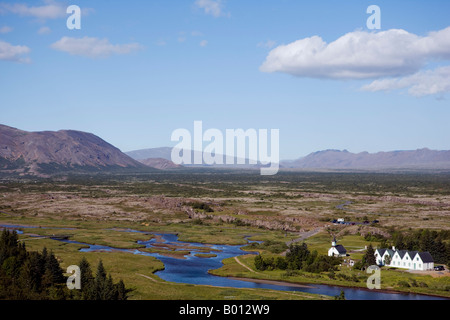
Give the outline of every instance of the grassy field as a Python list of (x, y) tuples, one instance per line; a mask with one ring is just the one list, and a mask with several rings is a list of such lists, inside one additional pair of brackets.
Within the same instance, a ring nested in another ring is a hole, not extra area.
[[(58, 180), (4, 180), (0, 182), (0, 224), (33, 225), (41, 228), (22, 229), (25, 234), (20, 236), (30, 250), (41, 250), (44, 246), (55, 252), (64, 267), (77, 263), (84, 254), (94, 267), (100, 258), (116, 280), (120, 279), (133, 288), (132, 299), (256, 299), (320, 299), (324, 298), (307, 294), (208, 287), (167, 283), (153, 274), (164, 266), (155, 258), (117, 252), (109, 253), (80, 253), (80, 246), (37, 237), (67, 236), (73, 241), (125, 249), (143, 249), (136, 241), (151, 239), (153, 233), (176, 233), (181, 241), (212, 244), (245, 245), (248, 240), (264, 242), (258, 249), (263, 255), (281, 256), (290, 241), (306, 242), (310, 250), (316, 250), (321, 254), (327, 254), (333, 235), (347, 248), (353, 261), (361, 259), (368, 244), (379, 245), (379, 241), (367, 241), (365, 236), (368, 232), (378, 234), (388, 240), (395, 233), (407, 233), (417, 229), (450, 230), (450, 174), (398, 174), (282, 172), (275, 177), (263, 177), (253, 172), (218, 170), (182, 170), (142, 175), (69, 176)], [(343, 266), (333, 275), (280, 270), (256, 272), (253, 262), (254, 256), (250, 255), (224, 261), (225, 266), (212, 272), (219, 275), (305, 283), (321, 283), (364, 287), (368, 274)], [(447, 273), (443, 276), (416, 274), (404, 271), (382, 269), (382, 285), (384, 289), (450, 296), (450, 278)], [(332, 225), (331, 220), (339, 218), (357, 222), (379, 220), (378, 224), (360, 225)], [(123, 229), (133, 229), (148, 233), (121, 232)], [(163, 248), (157, 252), (174, 255), (170, 250)], [(206, 204), (193, 210), (192, 202)], [(204, 259), (215, 252), (204, 252)], [(247, 249), (254, 250), (255, 244)]]
[[(14, 224), (21, 223), (32, 226), (40, 225), (42, 228), (24, 229), (24, 234), (20, 234), (20, 241), (25, 242), (27, 249), (33, 251), (41, 251), (45, 247), (53, 252), (65, 270), (69, 265), (78, 264), (83, 256), (88, 260), (93, 271), (100, 260), (114, 279), (122, 279), (128, 287), (133, 289), (129, 299), (138, 300), (221, 300), (225, 299), (240, 300), (281, 300), (330, 299), (328, 297), (297, 292), (283, 292), (270, 290), (238, 289), (196, 285), (169, 283), (154, 275), (156, 271), (164, 269), (163, 263), (152, 257), (119, 252), (80, 252), (79, 249), (84, 247), (83, 245), (67, 243), (43, 237), (62, 234), (58, 224), (43, 219), (27, 218), (5, 219), (1, 217), (0, 224)], [(75, 230), (67, 230), (72, 240), (94, 244), (113, 246), (118, 245), (122, 248), (134, 248), (139, 247), (134, 243), (138, 240), (149, 240), (153, 235), (115, 231), (110, 229), (118, 225), (106, 223), (101, 224), (85, 222), (68, 224), (81, 229)], [(224, 243), (236, 243), (241, 241), (236, 241), (240, 232), (242, 241), (245, 230), (235, 229), (229, 238), (225, 239)], [(196, 241), (201, 240), (197, 229), (190, 237)], [(146, 229), (146, 226), (129, 224), (127, 227)], [(214, 254), (204, 254), (204, 258), (215, 256)], [(189, 234), (191, 228), (186, 227), (185, 231)], [(207, 234), (204, 239), (209, 239)], [(164, 253), (165, 249), (158, 252)]]

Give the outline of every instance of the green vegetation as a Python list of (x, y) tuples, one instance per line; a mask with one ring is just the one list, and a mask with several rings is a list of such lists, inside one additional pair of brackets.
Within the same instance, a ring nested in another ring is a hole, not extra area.
[(255, 256), (254, 263), (256, 269), (261, 271), (268, 270), (274, 270), (278, 269), (283, 270), (303, 270), (309, 272), (317, 273), (331, 271), (335, 271), (341, 262), (341, 258), (329, 257), (325, 255), (319, 255), (316, 251), (310, 252), (305, 242), (301, 245), (291, 245), (288, 250), (285, 258), (280, 256), (276, 257), (277, 258), (271, 257), (265, 258), (261, 255)]
[[(44, 247), (53, 254), (63, 268), (79, 263), (84, 257), (91, 267), (101, 262), (114, 279), (122, 279), (132, 291), (127, 292), (129, 299), (258, 299), (316, 299), (321, 297), (306, 294), (218, 288), (168, 283), (153, 274), (165, 266), (156, 258), (117, 252), (80, 252), (81, 245), (50, 240), (51, 236), (66, 236), (78, 242), (161, 253), (182, 258), (190, 250), (165, 247), (145, 249), (137, 242), (155, 237), (150, 233), (176, 233), (181, 241), (212, 244), (245, 245), (248, 240), (255, 241), (243, 248), (249, 251), (258, 251), (260, 256), (247, 255), (225, 260), (222, 268), (210, 272), (219, 275), (303, 283), (322, 283), (336, 285), (364, 287), (368, 276), (363, 269), (363, 264), (369, 264), (370, 255), (363, 249), (371, 244), (375, 248), (395, 246), (399, 249), (429, 251), (438, 264), (449, 264), (450, 240), (450, 221), (448, 217), (450, 205), (450, 172), (404, 173), (295, 172), (281, 171), (277, 176), (260, 176), (259, 171), (243, 170), (185, 168), (175, 171), (92, 173), (83, 175), (67, 174), (51, 179), (24, 176), (17, 179), (0, 175), (0, 223), (41, 226), (33, 229), (21, 229), (25, 233), (18, 236), (19, 244), (42, 255)], [(382, 268), (382, 289), (450, 296), (450, 278), (447, 271), (439, 273), (411, 273), (401, 269)], [(326, 257), (333, 234), (350, 254), (346, 262)], [(338, 218), (358, 222), (354, 225), (334, 225), (330, 222)], [(197, 254), (206, 259), (213, 256), (214, 251)], [(347, 265), (349, 258), (357, 264), (355, 269)], [(46, 290), (37, 291), (37, 295), (47, 296)], [(379, 223), (362, 224), (365, 220), (371, 222), (377, 219)], [(122, 232), (127, 229), (133, 229), (141, 232)], [(54, 289), (65, 285), (56, 283)]]
[(420, 251), (424, 252), (425, 251), (429, 252), (433, 257), (435, 263), (445, 264), (450, 265), (450, 230), (442, 230), (440, 231), (424, 229), (418, 229), (405, 232), (392, 231), (392, 241), (384, 240), (380, 243), (380, 248), (389, 248), (393, 246), (400, 250)]
[(289, 248), (288, 247), (285, 242), (278, 241), (272, 240), (268, 239), (270, 240), (267, 240), (262, 243), (255, 243), (257, 242), (252, 243), (248, 246), (247, 247), (248, 250), (264, 250), (272, 253), (279, 254), (287, 250)]
[(70, 291), (66, 285), (66, 279), (58, 261), (52, 251), (48, 252), (45, 246), (41, 252), (28, 252), (25, 247), (25, 243), (18, 242), (18, 236), (15, 231), (11, 232), (5, 229), (0, 236), (0, 299), (23, 300), (66, 300), (70, 299), (85, 300), (126, 300), (131, 289), (126, 289), (122, 279), (116, 284), (114, 284), (111, 275), (108, 276), (101, 261), (99, 262), (95, 279), (92, 274), (89, 264), (86, 259), (81, 260), (79, 264), (81, 272), (81, 290)]
[(214, 211), (207, 203), (201, 202), (195, 202), (191, 204), (191, 207), (194, 209), (201, 210), (205, 212), (214, 212)]
[(53, 253), (44, 248), (41, 253), (37, 252), (27, 252), (24, 244), (18, 242), (18, 237), (16, 232), (11, 232), (4, 230), (1, 235), (0, 240), (0, 299), (24, 300), (25, 299), (65, 299), (70, 297), (70, 293), (64, 287), (65, 279), (61, 268)]

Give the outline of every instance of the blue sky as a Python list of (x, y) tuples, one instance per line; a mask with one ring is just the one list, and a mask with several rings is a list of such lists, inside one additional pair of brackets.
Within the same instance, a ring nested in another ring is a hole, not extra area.
[[(178, 128), (193, 129), (193, 121), (201, 120), (205, 129), (216, 128), (221, 130), (239, 128), (280, 129), (280, 155), (282, 159), (294, 159), (322, 149), (346, 149), (352, 152), (371, 152), (428, 148), (441, 150), (450, 149), (450, 88), (449, 1), (365, 1), (231, 0), (113, 1), (109, 0), (35, 1), (0, 1), (0, 123), (30, 131), (70, 129), (92, 132), (124, 151), (174, 145), (170, 140), (171, 133)], [(66, 8), (74, 3), (81, 8), (81, 30), (68, 30)], [(372, 3), (381, 8), (381, 30), (368, 30), (366, 22), (370, 15), (365, 12)]]

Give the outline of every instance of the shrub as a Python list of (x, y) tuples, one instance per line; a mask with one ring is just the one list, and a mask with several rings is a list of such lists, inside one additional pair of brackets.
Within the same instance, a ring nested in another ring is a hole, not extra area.
[(400, 287), (405, 288), (409, 288), (410, 286), (410, 284), (406, 281), (402, 280), (400, 281), (396, 284)]
[(207, 203), (201, 202), (195, 202), (191, 204), (191, 206), (193, 209), (202, 210), (205, 212), (214, 212), (214, 211)]

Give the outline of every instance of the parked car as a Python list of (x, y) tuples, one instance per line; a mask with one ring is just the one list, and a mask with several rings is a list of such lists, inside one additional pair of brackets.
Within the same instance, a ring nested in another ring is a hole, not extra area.
[(445, 269), (445, 267), (443, 266), (435, 266), (434, 269), (436, 271), (444, 271)]

